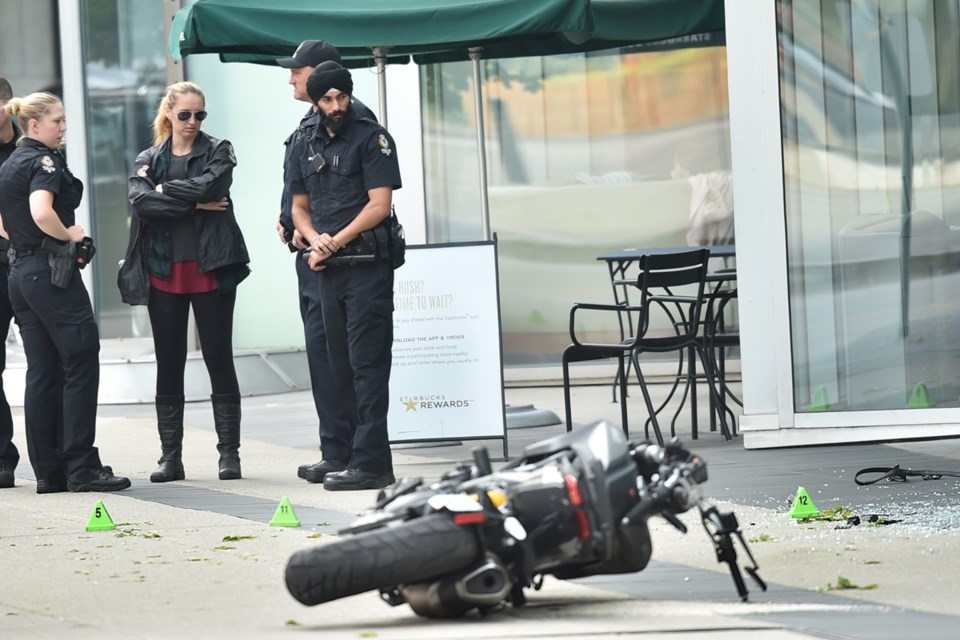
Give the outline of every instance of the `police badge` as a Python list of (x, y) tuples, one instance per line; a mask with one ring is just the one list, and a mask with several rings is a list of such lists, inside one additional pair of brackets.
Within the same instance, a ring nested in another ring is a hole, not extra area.
[(384, 133), (380, 133), (377, 138), (377, 142), (381, 149), (381, 153), (382, 153), (386, 156), (390, 156), (392, 152), (389, 141)]
[(145, 164), (138, 168), (136, 172), (137, 177), (144, 178), (148, 177), (149, 165)]
[(50, 174), (54, 173), (56, 170), (55, 164), (52, 158), (48, 155), (44, 155), (40, 160), (41, 168), (46, 172)]

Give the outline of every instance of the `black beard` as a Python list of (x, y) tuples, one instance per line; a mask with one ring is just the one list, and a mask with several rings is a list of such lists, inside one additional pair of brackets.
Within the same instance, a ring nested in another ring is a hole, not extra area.
[[(321, 110), (320, 117), (320, 124), (335, 134), (339, 134), (354, 118), (354, 113), (350, 104), (345, 110), (339, 110), (331, 112), (328, 117)], [(337, 120), (332, 118), (336, 115), (343, 115), (343, 119)]]

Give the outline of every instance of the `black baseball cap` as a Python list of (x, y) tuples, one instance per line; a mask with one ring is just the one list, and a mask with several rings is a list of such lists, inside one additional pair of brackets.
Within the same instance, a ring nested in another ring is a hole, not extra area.
[(297, 48), (292, 57), (286, 58), (281, 58), (276, 60), (277, 64), (281, 67), (289, 69), (309, 66), (314, 67), (325, 61), (331, 60), (341, 65), (341, 56), (336, 47), (322, 40), (305, 40)]

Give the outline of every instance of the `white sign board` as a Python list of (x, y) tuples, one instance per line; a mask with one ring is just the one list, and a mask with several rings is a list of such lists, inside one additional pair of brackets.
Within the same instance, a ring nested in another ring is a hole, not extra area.
[(505, 428), (496, 252), (495, 242), (463, 244), (411, 246), (407, 248), (405, 264), (395, 272), (394, 293), (394, 335), (388, 426), (391, 442), (452, 439), (505, 438)]

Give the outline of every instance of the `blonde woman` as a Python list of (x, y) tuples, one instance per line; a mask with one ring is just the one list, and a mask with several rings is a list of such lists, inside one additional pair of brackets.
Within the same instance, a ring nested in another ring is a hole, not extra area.
[[(37, 481), (37, 493), (72, 491), (117, 491), (131, 486), (129, 479), (116, 476), (101, 464), (98, 451), (94, 445), (99, 378), (99, 335), (91, 304), (71, 252), (87, 235), (83, 227), (75, 223), (75, 211), (83, 195), (83, 184), (71, 173), (59, 151), (66, 129), (63, 106), (57, 97), (47, 93), (35, 93), (22, 98), (11, 98), (5, 105), (6, 114), (17, 118), (22, 135), (17, 147), (0, 169), (0, 214), (11, 243), (11, 261), (8, 280), (10, 301), (19, 322), (27, 363), (24, 407), (28, 450)], [(56, 258), (58, 254), (68, 256), (65, 262)], [(65, 276), (53, 279), (55, 272)]]
[[(240, 479), (240, 393), (233, 361), (232, 330), (237, 285), (249, 274), (247, 248), (235, 217), (229, 191), (236, 160), (232, 145), (200, 131), (207, 114), (201, 87), (189, 81), (172, 84), (159, 104), (154, 123), (154, 145), (139, 154), (133, 175), (129, 180), (129, 200), (134, 209), (130, 244), (118, 282), (124, 302), (147, 305), (151, 322), (157, 365), (156, 407), (161, 448), (159, 467), (149, 478), (155, 483), (185, 479), (182, 455), (184, 384), (189, 309), (193, 307), (203, 358), (211, 381), (213, 410), (219, 453), (218, 475), (221, 480)], [(145, 269), (143, 278), (124, 277), (137, 267)]]

